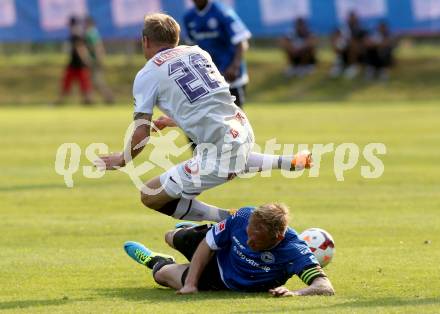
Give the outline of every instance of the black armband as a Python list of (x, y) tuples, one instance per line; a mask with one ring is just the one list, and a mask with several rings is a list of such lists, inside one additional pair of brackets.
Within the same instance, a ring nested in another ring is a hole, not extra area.
[(307, 267), (298, 275), (303, 282), (308, 285), (311, 285), (314, 280), (319, 277), (327, 277), (320, 266), (318, 265), (312, 265)]

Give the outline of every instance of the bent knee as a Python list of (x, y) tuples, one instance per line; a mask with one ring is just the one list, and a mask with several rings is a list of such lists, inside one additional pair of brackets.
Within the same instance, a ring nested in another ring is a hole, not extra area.
[(167, 283), (167, 269), (166, 267), (162, 267), (160, 270), (156, 271), (153, 275), (154, 280), (159, 284), (162, 285), (166, 285)]
[(165, 241), (170, 247), (174, 248), (173, 239), (174, 239), (174, 235), (176, 231), (177, 230), (172, 230), (168, 231), (165, 235)]

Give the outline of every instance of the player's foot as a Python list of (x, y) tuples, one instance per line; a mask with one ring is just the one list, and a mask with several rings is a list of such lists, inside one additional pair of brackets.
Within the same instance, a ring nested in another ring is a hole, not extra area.
[(175, 229), (184, 228), (189, 228), (194, 227), (199, 225), (197, 224), (192, 222), (184, 221), (185, 222), (180, 222), (175, 225)]
[(133, 241), (129, 241), (124, 244), (124, 249), (129, 256), (138, 263), (148, 267), (148, 268), (152, 269), (155, 264), (161, 260), (169, 260), (173, 262), (175, 261), (174, 257), (165, 254), (159, 253), (154, 252), (147, 248), (141, 244)]
[(311, 152), (307, 150), (303, 150), (303, 151), (297, 153), (294, 157), (291, 162), (291, 170), (293, 171), (297, 171), (311, 168), (313, 165), (312, 153)]

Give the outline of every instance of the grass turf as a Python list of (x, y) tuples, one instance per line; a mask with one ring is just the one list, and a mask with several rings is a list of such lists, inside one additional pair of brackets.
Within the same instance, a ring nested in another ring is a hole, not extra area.
[[(123, 135), (131, 117), (130, 108), (121, 106), (87, 108), (73, 107), (53, 108), (9, 107), (0, 109), (1, 150), (0, 213), (0, 310), (15, 312), (75, 312), (226, 313), (330, 312), (337, 313), (405, 313), (438, 312), (440, 304), (440, 287), (438, 262), (440, 258), (440, 196), (438, 160), (440, 133), (438, 104), (422, 103), (348, 103), (316, 103), (248, 105), (246, 109), (253, 124), (259, 145), (275, 137), (278, 143), (332, 143), (354, 142), (362, 147), (369, 142), (384, 142), (387, 147), (387, 155), (382, 157), (385, 167), (384, 175), (378, 179), (368, 180), (361, 177), (360, 166), (368, 164), (361, 158), (355, 169), (345, 172), (345, 182), (337, 182), (333, 170), (333, 154), (324, 155), (319, 178), (286, 179), (276, 172), (269, 178), (238, 179), (203, 194), (201, 199), (221, 206), (234, 207), (280, 200), (291, 207), (291, 225), (299, 231), (315, 226), (328, 230), (335, 238), (337, 251), (334, 260), (325, 270), (336, 288), (337, 296), (273, 299), (267, 293), (251, 294), (216, 292), (187, 296), (177, 296), (169, 289), (161, 288), (152, 281), (151, 274), (125, 256), (122, 247), (125, 240), (141, 241), (153, 249), (174, 254), (163, 242), (163, 234), (177, 221), (142, 207), (136, 190), (126, 174), (118, 172), (107, 173), (102, 179), (87, 179), (82, 176), (81, 170), (74, 175), (75, 186), (71, 189), (66, 188), (62, 177), (54, 172), (55, 151), (63, 142), (77, 142), (82, 149), (81, 166), (89, 164), (84, 156), (85, 147), (92, 142), (105, 142), (113, 152), (121, 148)], [(295, 277), (286, 284), (291, 289), (302, 287), (302, 283)], [(140, 159), (148, 157), (148, 151), (141, 155)], [(183, 257), (176, 253), (178, 260), (183, 262)]]

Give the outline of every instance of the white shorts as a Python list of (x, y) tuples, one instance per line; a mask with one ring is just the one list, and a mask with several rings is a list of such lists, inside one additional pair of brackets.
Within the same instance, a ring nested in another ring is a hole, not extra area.
[(231, 137), (231, 141), (226, 141), (219, 145), (211, 144), (211, 148), (218, 149), (214, 152), (210, 150), (202, 144), (197, 147), (197, 152), (196, 156), (171, 168), (160, 176), (160, 181), (162, 186), (168, 195), (173, 198), (181, 198), (192, 199), (199, 195), (204, 191), (224, 183), (232, 179), (238, 174), (244, 171), (250, 153), (254, 143), (254, 136), (251, 128), (249, 133), (245, 132), (244, 136), (237, 141), (237, 137)]
[[(168, 195), (173, 198), (181, 198), (192, 199), (200, 195), (203, 191), (222, 184), (229, 180), (229, 179), (212, 174), (202, 175), (196, 172), (199, 164), (195, 158), (193, 158), (171, 168), (160, 176), (160, 181), (162, 186)], [(191, 170), (190, 166), (198, 165)]]

